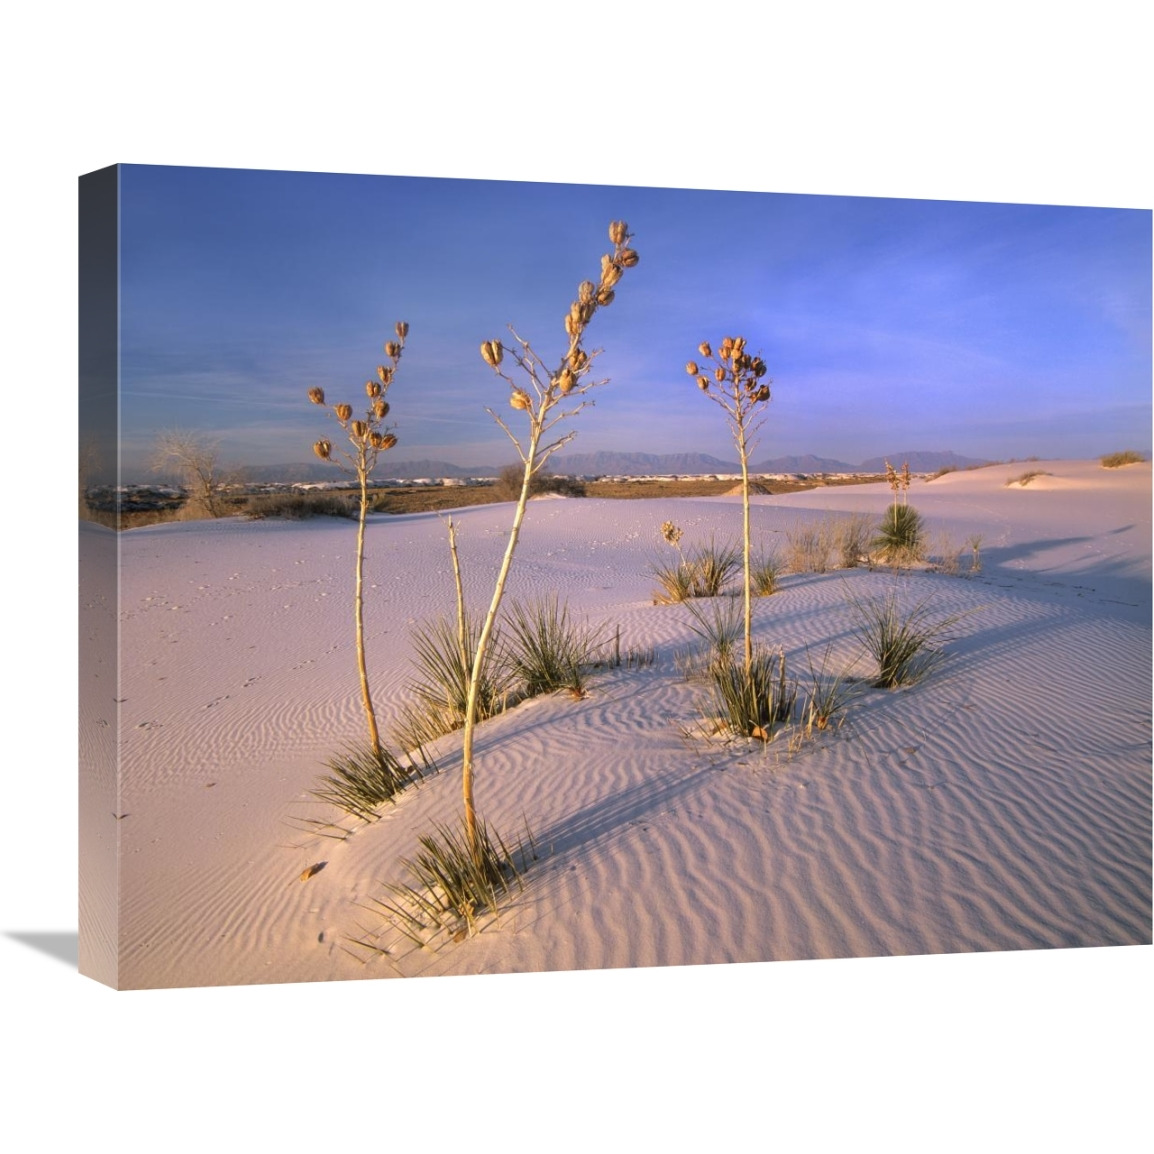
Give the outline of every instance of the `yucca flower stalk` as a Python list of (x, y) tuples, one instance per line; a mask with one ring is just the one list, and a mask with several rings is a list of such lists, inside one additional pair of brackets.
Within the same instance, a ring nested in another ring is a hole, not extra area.
[(740, 459), (742, 473), (743, 527), (744, 660), (747, 675), (753, 662), (751, 546), (748, 460), (758, 431), (765, 418), (765, 408), (771, 397), (771, 380), (767, 375), (767, 366), (760, 354), (754, 356), (746, 352), (746, 338), (726, 336), (715, 353), (709, 342), (702, 342), (698, 350), (701, 357), (714, 365), (712, 373), (705, 373), (694, 359), (686, 363), (685, 369), (705, 395), (722, 408), (726, 414)]
[(353, 419), (353, 407), (347, 403), (327, 404), (323, 389), (315, 386), (308, 391), (309, 401), (327, 410), (347, 437), (350, 449), (337, 449), (329, 439), (315, 441), (313, 450), (320, 459), (330, 461), (345, 473), (356, 478), (359, 486), (359, 508), (355, 568), (354, 617), (358, 671), (372, 754), (379, 758), (382, 752), (380, 737), (370, 690), (364, 643), (363, 596), (364, 545), (366, 517), (369, 503), (368, 482), (380, 455), (396, 445), (397, 437), (384, 423), (391, 409), (385, 396), (395, 376), (410, 327), (402, 320), (395, 325), (396, 339), (385, 342), (384, 351), (389, 363), (377, 366), (376, 379), (367, 381), (365, 387), (367, 406), (363, 417)]
[[(527, 422), (519, 436), (494, 409), (485, 409), (514, 445), (523, 467), (522, 484), (506, 549), (474, 654), (466, 708), (462, 756), (466, 841), (475, 859), (480, 853), (474, 792), (474, 738), (477, 698), (490, 642), (521, 529), (533, 479), (556, 451), (569, 443), (577, 433), (570, 431), (550, 440), (559, 425), (593, 403), (587, 395), (595, 387), (608, 382), (590, 377), (597, 351), (587, 352), (583, 345), (586, 329), (598, 309), (611, 304), (624, 271), (638, 264), (638, 253), (629, 245), (632, 238), (624, 221), (613, 221), (608, 229), (613, 251), (602, 256), (599, 279), (582, 281), (563, 321), (568, 346), (557, 367), (550, 369), (529, 343), (509, 325), (512, 341), (486, 340), (479, 346), (482, 359), (509, 388), (508, 404)], [(517, 380), (506, 371), (510, 361), (520, 372)]]

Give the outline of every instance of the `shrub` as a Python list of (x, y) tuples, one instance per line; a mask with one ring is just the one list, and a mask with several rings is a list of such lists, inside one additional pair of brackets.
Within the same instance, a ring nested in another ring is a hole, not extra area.
[(349, 495), (325, 494), (279, 494), (267, 496), (249, 496), (242, 510), (244, 516), (251, 520), (278, 518), (301, 520), (317, 516), (329, 516), (353, 519), (357, 514), (355, 502)]
[(584, 692), (583, 670), (591, 663), (601, 639), (599, 633), (570, 621), (567, 606), (561, 606), (555, 593), (545, 598), (525, 605), (514, 603), (506, 618), (508, 637), (507, 659), (510, 672), (523, 683), (526, 695), (532, 697), (567, 688), (580, 697)]
[[(539, 472), (531, 478), (529, 489), (530, 497), (551, 493), (573, 497), (586, 495), (583, 483), (566, 476), (560, 476), (545, 472)], [(519, 498), (524, 480), (524, 466), (516, 464), (512, 464), (501, 468), (492, 489), (495, 500), (514, 501)]]
[(959, 466), (955, 464), (948, 464), (942, 466), (927, 478), (927, 482), (932, 481), (959, 470)]
[(1130, 464), (1145, 462), (1145, 455), (1132, 449), (1125, 450), (1105, 455), (1100, 458), (1100, 465), (1105, 468), (1118, 468)]
[(824, 573), (830, 568), (831, 556), (833, 549), (833, 532), (829, 521), (804, 525), (795, 525), (793, 529), (786, 532), (787, 543), (785, 565), (788, 570), (795, 573)]
[(1030, 482), (1038, 477), (1052, 475), (1047, 472), (1040, 470), (1031, 470), (1023, 473), (1016, 477), (1009, 479), (1005, 482), (1005, 486), (1018, 485), (1023, 488), (1027, 486)]
[(960, 560), (963, 547), (956, 544), (951, 535), (943, 531), (936, 536), (933, 554), (938, 572), (950, 575), (957, 575), (960, 568)]
[[(331, 758), (326, 764), (331, 773), (323, 778), (318, 788), (308, 792), (320, 801), (330, 803), (367, 823), (379, 819), (378, 808), (386, 802), (395, 802), (395, 795), (422, 777), (422, 768), (409, 758), (403, 762), (384, 748), (349, 746), (343, 755)], [(431, 763), (421, 758), (425, 769), (431, 768)]]
[(777, 729), (789, 722), (793, 715), (797, 694), (797, 685), (787, 677), (784, 652), (773, 653), (763, 648), (756, 648), (748, 665), (731, 659), (713, 661), (708, 670), (712, 694), (712, 703), (722, 725), (736, 735), (769, 742)]
[(970, 570), (972, 574), (980, 573), (982, 566), (980, 548), (984, 537), (980, 534), (973, 534), (967, 540), (967, 545), (971, 550), (971, 561)]
[(886, 511), (870, 545), (884, 562), (895, 565), (909, 564), (922, 558), (925, 552), (923, 519), (913, 506), (892, 503)]
[(855, 568), (864, 560), (868, 560), (870, 537), (873, 521), (867, 513), (845, 515), (837, 519), (833, 527), (834, 546), (839, 556), (841, 568)]
[(903, 612), (893, 594), (884, 597), (862, 600), (850, 599), (850, 605), (860, 630), (860, 642), (877, 664), (878, 676), (872, 684), (878, 688), (893, 688), (914, 684), (923, 679), (944, 655), (939, 643), (949, 640), (953, 626), (965, 614), (957, 614), (935, 621), (928, 600), (923, 600), (907, 612)]

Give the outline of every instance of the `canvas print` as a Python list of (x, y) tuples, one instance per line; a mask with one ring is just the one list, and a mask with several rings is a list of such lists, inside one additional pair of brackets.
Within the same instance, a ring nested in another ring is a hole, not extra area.
[(1126, 209), (119, 165), (80, 178), (80, 970), (122, 990), (1132, 945), (1151, 943), (1151, 212)]

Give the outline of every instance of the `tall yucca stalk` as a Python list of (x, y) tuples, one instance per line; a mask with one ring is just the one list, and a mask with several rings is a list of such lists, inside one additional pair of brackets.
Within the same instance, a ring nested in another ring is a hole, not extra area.
[(686, 362), (686, 372), (693, 377), (704, 394), (723, 409), (726, 414), (740, 459), (742, 473), (743, 529), (744, 660), (746, 672), (750, 672), (753, 660), (751, 546), (748, 461), (751, 448), (756, 444), (756, 434), (764, 420), (766, 404), (770, 401), (772, 380), (767, 377), (767, 367), (760, 354), (753, 356), (746, 352), (746, 338), (726, 336), (715, 354), (709, 342), (703, 342), (698, 349), (700, 356), (715, 366), (708, 376), (695, 361)]
[[(486, 409), (512, 442), (523, 466), (521, 486), (506, 550), (498, 573), (491, 602), (474, 653), (467, 700), (463, 740), (463, 793), (466, 839), (475, 860), (480, 852), (474, 792), (474, 758), (473, 751), (477, 699), (486, 657), (525, 514), (531, 483), (552, 455), (575, 437), (574, 430), (549, 440), (557, 425), (593, 403), (585, 398), (591, 389), (608, 382), (588, 377), (598, 351), (588, 352), (582, 347), (586, 329), (598, 309), (610, 305), (624, 271), (638, 264), (638, 253), (628, 245), (632, 238), (624, 221), (614, 221), (608, 229), (614, 252), (602, 256), (599, 282), (583, 281), (563, 321), (569, 344), (556, 369), (550, 370), (530, 345), (509, 326), (513, 341), (508, 345), (497, 339), (484, 341), (479, 348), (483, 359), (510, 388), (508, 403), (528, 424), (519, 437), (502, 416), (492, 409)], [(522, 385), (505, 371), (506, 356), (520, 369)]]
[(377, 379), (365, 383), (367, 406), (363, 418), (354, 419), (352, 406), (346, 403), (327, 405), (323, 389), (315, 387), (308, 391), (309, 400), (314, 404), (325, 407), (346, 435), (352, 448), (336, 450), (330, 440), (322, 439), (314, 443), (314, 453), (323, 460), (331, 461), (345, 473), (356, 477), (359, 487), (359, 510), (355, 570), (354, 615), (358, 671), (371, 748), (374, 755), (381, 757), (381, 742), (369, 685), (364, 642), (363, 597), (364, 545), (366, 517), (369, 503), (368, 482), (381, 452), (391, 449), (397, 442), (396, 436), (384, 423), (390, 409), (385, 395), (395, 376), (409, 329), (408, 323), (401, 321), (395, 325), (396, 339), (385, 342), (384, 351), (390, 363), (377, 366)]

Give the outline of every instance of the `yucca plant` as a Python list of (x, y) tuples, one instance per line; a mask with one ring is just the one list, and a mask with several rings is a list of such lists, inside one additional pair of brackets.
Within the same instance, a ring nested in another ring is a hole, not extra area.
[(374, 756), (382, 757), (382, 747), (369, 684), (364, 642), (363, 598), (364, 543), (366, 518), (369, 506), (368, 482), (381, 453), (395, 446), (398, 438), (383, 422), (391, 409), (384, 396), (394, 380), (409, 329), (407, 322), (400, 321), (395, 324), (396, 339), (385, 343), (384, 350), (390, 364), (377, 366), (376, 379), (366, 382), (367, 409), (361, 417), (354, 419), (354, 409), (349, 403), (327, 404), (323, 388), (309, 388), (308, 397), (312, 403), (325, 408), (345, 435), (351, 447), (344, 450), (337, 450), (329, 439), (322, 438), (314, 443), (314, 452), (320, 459), (331, 461), (345, 473), (356, 478), (359, 488), (358, 524), (354, 574), (354, 624), (358, 671), (371, 751)]
[[(462, 749), (462, 784), (466, 842), (474, 856), (480, 853), (474, 791), (474, 734), (477, 718), (477, 703), (488, 647), (492, 638), (516, 548), (534, 478), (541, 473), (554, 453), (574, 439), (574, 430), (550, 440), (558, 425), (593, 403), (586, 396), (595, 387), (608, 382), (589, 376), (597, 353), (584, 349), (585, 330), (598, 310), (614, 301), (616, 288), (626, 271), (640, 261), (625, 221), (613, 221), (608, 229), (613, 251), (602, 256), (599, 280), (582, 281), (563, 321), (568, 345), (556, 368), (550, 368), (529, 343), (510, 326), (513, 342), (507, 345), (497, 338), (484, 341), (479, 348), (482, 359), (509, 388), (508, 404), (528, 425), (520, 438), (503, 417), (491, 409), (486, 410), (515, 447), (522, 466), (522, 479), (506, 549), (498, 572), (491, 601), (480, 631), (471, 671)], [(506, 355), (520, 374), (516, 380), (505, 371)]]
[(840, 727), (841, 717), (851, 697), (849, 677), (846, 672), (829, 675), (826, 668), (830, 652), (828, 648), (817, 671), (810, 662), (810, 682), (803, 708), (803, 718), (806, 736)]
[(662, 527), (663, 538), (678, 550), (679, 562), (675, 565), (658, 560), (651, 563), (650, 570), (657, 580), (659, 588), (654, 595), (654, 603), (659, 604), (679, 603), (694, 598), (717, 597), (724, 589), (742, 562), (737, 546), (718, 545), (712, 537), (709, 544), (700, 546), (687, 556), (680, 546), (682, 530), (670, 522), (665, 522)]
[(715, 354), (709, 342), (704, 340), (697, 349), (701, 357), (715, 366), (708, 376), (694, 360), (687, 361), (685, 369), (705, 395), (722, 409), (726, 415), (740, 459), (742, 478), (743, 540), (744, 655), (747, 668), (752, 664), (752, 599), (749, 456), (771, 395), (771, 381), (767, 376), (767, 366), (760, 354), (754, 356), (746, 352), (746, 338), (725, 336)]
[(782, 563), (776, 552), (770, 552), (753, 559), (750, 567), (753, 595), (759, 597), (768, 597), (777, 592), (779, 578), (782, 568)]
[[(461, 622), (439, 617), (415, 626), (411, 634), (417, 677), (407, 687), (415, 702), (403, 710), (402, 721), (394, 732), (403, 747), (411, 750), (421, 748), (440, 737), (464, 726), (470, 676), (480, 627), (475, 621), (465, 620), (463, 647)], [(479, 719), (484, 720), (502, 711), (510, 701), (512, 679), (503, 656), (502, 638), (495, 636), (479, 685), (476, 707)]]
[(318, 800), (329, 803), (367, 823), (377, 820), (379, 807), (386, 802), (394, 802), (396, 794), (420, 779), (432, 764), (425, 758), (420, 765), (410, 757), (403, 761), (383, 748), (374, 751), (368, 747), (349, 746), (344, 754), (330, 759), (326, 764), (330, 772), (310, 794)]
[(877, 664), (878, 675), (872, 684), (878, 688), (895, 688), (914, 684), (922, 680), (938, 663), (944, 655), (941, 645), (952, 637), (953, 626), (967, 614), (960, 613), (936, 619), (929, 600), (925, 599), (905, 611), (893, 593), (884, 597), (859, 600), (851, 597), (850, 606), (859, 628), (860, 643)]
[(906, 504), (893, 504), (886, 511), (870, 546), (883, 562), (896, 566), (907, 565), (923, 558), (925, 554), (925, 529), (923, 520), (915, 508)]
[(687, 604), (692, 620), (688, 627), (706, 642), (707, 654), (706, 667), (716, 663), (727, 664), (734, 660), (737, 643), (742, 633), (742, 617), (740, 604), (731, 597), (710, 602), (708, 610), (695, 604)]
[(594, 655), (602, 639), (598, 632), (579, 625), (570, 619), (567, 606), (560, 603), (556, 593), (551, 593), (544, 598), (526, 604), (515, 602), (505, 617), (508, 637), (507, 658), (510, 674), (522, 683), (526, 696), (533, 697), (568, 688), (576, 696), (584, 696), (583, 671), (594, 659)]
[(479, 818), (474, 827), (451, 827), (435, 822), (433, 833), (419, 837), (420, 852), (411, 859), (401, 859), (411, 882), (389, 887), (393, 900), (373, 902), (394, 918), (398, 928), (419, 945), (427, 944), (425, 938), (442, 930), (460, 938), (475, 931), (478, 917), (497, 910), (501, 899), (515, 890), (523, 890), (522, 872), (530, 859), (536, 856), (536, 847), (526, 829), (526, 837), (511, 848)]
[(798, 692), (796, 683), (787, 676), (785, 654), (780, 649), (776, 654), (764, 648), (756, 648), (749, 662), (739, 662), (733, 659), (713, 662), (708, 670), (712, 695), (712, 705), (722, 724), (736, 736), (752, 738), (768, 743), (779, 729), (792, 720)]

